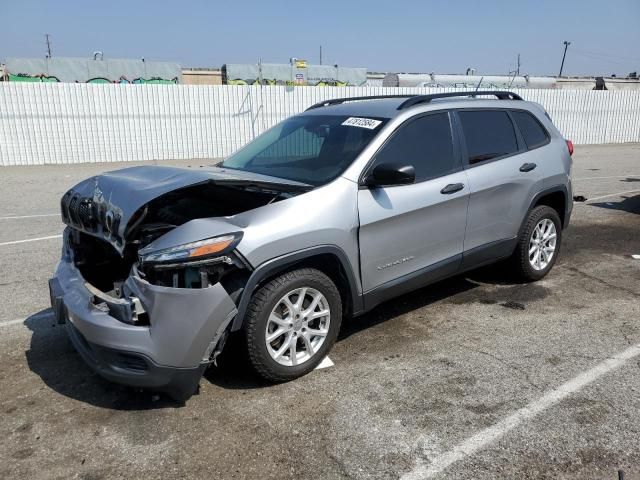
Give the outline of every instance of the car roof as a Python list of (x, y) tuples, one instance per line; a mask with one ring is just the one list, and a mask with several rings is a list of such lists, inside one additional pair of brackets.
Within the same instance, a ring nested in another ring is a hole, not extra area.
[(471, 95), (475, 92), (460, 92), (459, 96), (449, 96), (437, 98), (439, 94), (422, 96), (426, 97), (433, 97), (424, 102), (414, 104), (405, 108), (399, 109), (402, 104), (411, 99), (421, 97), (420, 95), (409, 95), (395, 98), (357, 97), (359, 99), (351, 102), (348, 98), (335, 100), (343, 102), (324, 106), (316, 104), (300, 115), (324, 115), (376, 117), (390, 119), (411, 110), (435, 110), (441, 108), (487, 107), (520, 108), (531, 110), (532, 103), (519, 99), (497, 99), (481, 97), (470, 97), (465, 95)]
[(375, 99), (359, 101), (348, 101), (344, 103), (315, 108), (305, 111), (303, 115), (327, 115), (350, 116), (363, 116), (372, 117), (391, 118), (396, 116), (401, 112), (398, 108), (408, 97), (404, 98)]

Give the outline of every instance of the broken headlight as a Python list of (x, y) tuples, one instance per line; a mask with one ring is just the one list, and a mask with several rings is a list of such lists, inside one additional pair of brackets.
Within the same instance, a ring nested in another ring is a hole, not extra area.
[(188, 243), (140, 255), (140, 259), (142, 263), (181, 263), (185, 262), (192, 263), (200, 263), (207, 260), (220, 257), (229, 252), (236, 246), (241, 237), (240, 233), (225, 235)]

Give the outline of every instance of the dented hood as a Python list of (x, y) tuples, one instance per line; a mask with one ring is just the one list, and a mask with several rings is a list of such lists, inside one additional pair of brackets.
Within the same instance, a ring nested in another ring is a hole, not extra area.
[(310, 185), (280, 178), (243, 171), (217, 167), (193, 168), (184, 168), (160, 166), (142, 166), (127, 168), (106, 173), (92, 177), (76, 185), (62, 197), (62, 216), (65, 223), (92, 235), (106, 239), (121, 253), (126, 243), (126, 234), (127, 228), (135, 214), (149, 202), (165, 194), (179, 189), (204, 183), (244, 186), (274, 191), (302, 191), (312, 189)]

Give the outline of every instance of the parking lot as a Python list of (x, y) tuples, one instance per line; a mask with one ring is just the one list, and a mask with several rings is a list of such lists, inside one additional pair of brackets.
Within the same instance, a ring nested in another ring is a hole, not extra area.
[[(58, 198), (78, 180), (123, 164), (0, 168), (0, 418), (0, 478), (349, 478), (362, 479), (415, 478), (548, 478), (615, 479), (623, 469), (626, 479), (640, 478), (640, 258), (640, 212), (640, 144), (627, 145), (577, 146), (574, 156), (574, 193), (587, 199), (576, 204), (557, 265), (546, 279), (534, 284), (515, 283), (500, 267), (490, 267), (437, 284), (384, 304), (368, 314), (347, 322), (330, 356), (335, 365), (286, 384), (270, 385), (257, 380), (232, 345), (202, 380), (200, 393), (181, 406), (161, 395), (134, 391), (105, 382), (87, 369), (67, 339), (64, 327), (53, 322), (46, 285), (60, 254), (62, 224), (58, 215)], [(204, 161), (176, 162), (198, 168)]]

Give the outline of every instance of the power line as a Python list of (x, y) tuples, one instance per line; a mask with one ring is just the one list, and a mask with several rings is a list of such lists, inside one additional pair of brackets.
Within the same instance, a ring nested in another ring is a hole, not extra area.
[(581, 49), (575, 49), (575, 48), (571, 51), (583, 53), (587, 55), (598, 56), (607, 58), (612, 57), (621, 59), (625, 60), (636, 61), (640, 61), (640, 58), (636, 58), (632, 57), (618, 55), (601, 52), (598, 52)]
[(626, 66), (631, 67), (632, 61), (629, 60), (625, 61), (619, 60), (615, 60), (608, 58), (572, 50), (574, 54), (582, 57), (618, 65), (622, 65)]

